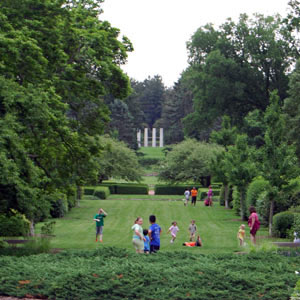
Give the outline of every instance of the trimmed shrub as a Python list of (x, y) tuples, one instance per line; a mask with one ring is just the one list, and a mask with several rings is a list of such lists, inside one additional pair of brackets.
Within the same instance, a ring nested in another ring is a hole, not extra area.
[(262, 192), (264, 192), (268, 190), (270, 186), (269, 182), (262, 178), (255, 178), (250, 184), (247, 190), (246, 197), (247, 216), (249, 216), (249, 213), (248, 208), (251, 206), (257, 207), (257, 200)]
[(232, 197), (233, 209), (236, 215), (240, 215), (240, 194), (235, 186), (233, 188)]
[(0, 236), (26, 236), (29, 234), (30, 228), (30, 221), (22, 214), (15, 210), (11, 210), (10, 216), (2, 215), (0, 215)]
[(148, 185), (144, 184), (139, 184), (133, 185), (127, 184), (123, 184), (121, 185), (116, 185), (116, 194), (134, 194), (132, 195), (142, 194), (147, 195), (148, 193)]
[(100, 186), (99, 186), (95, 188), (94, 192), (94, 196), (100, 199), (107, 199), (110, 194), (110, 191), (108, 187)]
[[(263, 191), (258, 195), (256, 203), (256, 210), (260, 217), (260, 222), (264, 225), (268, 225), (269, 221), (269, 217), (270, 205), (269, 193), (267, 191)], [(274, 216), (276, 213), (277, 212), (274, 212)]]
[(68, 206), (68, 210), (72, 210), (70, 209), (76, 206), (76, 187), (73, 187), (71, 188), (67, 191), (67, 198)]
[(291, 229), (294, 223), (294, 213), (293, 213), (286, 211), (277, 214), (273, 216), (273, 225), (274, 235), (281, 238), (286, 238), (288, 235), (289, 230)]
[(58, 192), (51, 195), (50, 196), (49, 194), (51, 203), (50, 214), (53, 218), (59, 218), (64, 217), (64, 216), (68, 211), (68, 203), (66, 195)]
[(187, 188), (192, 189), (188, 187), (190, 186), (195, 187), (198, 191), (198, 197), (196, 198), (199, 198), (200, 191), (198, 189), (202, 187), (199, 185), (175, 185), (161, 184), (157, 184), (159, 185), (155, 185), (155, 194), (158, 195), (184, 195), (184, 193), (186, 189)]
[(94, 195), (95, 188), (93, 187), (84, 187), (84, 195)]
[(148, 167), (150, 166), (160, 164), (158, 163), (162, 160), (158, 158), (149, 158), (145, 157), (147, 158), (139, 158), (138, 161), (140, 165), (144, 167)]

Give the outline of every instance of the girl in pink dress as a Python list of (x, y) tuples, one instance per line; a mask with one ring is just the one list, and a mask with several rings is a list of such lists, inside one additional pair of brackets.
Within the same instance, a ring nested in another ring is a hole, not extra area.
[(260, 224), (256, 211), (255, 207), (251, 206), (249, 208), (250, 215), (248, 220), (248, 224), (250, 228), (250, 235), (251, 241), (255, 246), (256, 242), (256, 232), (259, 230)]

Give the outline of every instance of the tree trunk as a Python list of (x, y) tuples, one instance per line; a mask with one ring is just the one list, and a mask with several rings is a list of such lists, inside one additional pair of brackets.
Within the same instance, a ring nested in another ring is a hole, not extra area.
[(225, 208), (229, 208), (229, 204), (228, 200), (229, 194), (229, 185), (227, 184), (225, 185), (224, 186), (224, 194)]
[(77, 185), (77, 193), (76, 197), (77, 203), (77, 207), (80, 207), (80, 201), (82, 198), (82, 187), (79, 185)]
[(274, 200), (271, 200), (270, 204), (269, 219), (269, 236), (272, 236), (272, 226), (273, 222), (274, 206)]
[(30, 222), (30, 230), (29, 234), (30, 236), (34, 236), (35, 235), (35, 231), (34, 222), (32, 219)]

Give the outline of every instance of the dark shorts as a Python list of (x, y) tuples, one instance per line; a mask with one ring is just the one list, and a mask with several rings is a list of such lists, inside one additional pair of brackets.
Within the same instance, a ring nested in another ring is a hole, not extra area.
[(192, 196), (192, 200), (191, 203), (196, 203), (197, 196), (196, 198), (196, 196)]
[(99, 235), (103, 233), (103, 226), (97, 226), (96, 229), (96, 235)]
[(152, 245), (150, 245), (150, 253), (156, 253), (160, 248), (160, 246)]

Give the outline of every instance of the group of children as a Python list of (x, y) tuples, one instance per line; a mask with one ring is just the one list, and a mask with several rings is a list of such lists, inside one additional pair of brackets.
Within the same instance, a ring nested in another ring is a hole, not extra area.
[[(156, 218), (153, 214), (149, 218), (151, 225), (149, 229), (150, 230), (144, 229), (140, 226), (144, 223), (143, 222), (142, 218), (138, 217), (131, 229), (134, 231), (133, 239), (133, 243), (135, 248), (138, 253), (149, 253), (158, 251), (160, 247), (160, 238), (161, 230), (160, 226), (156, 222)], [(189, 242), (183, 243), (183, 246), (192, 247), (197, 246), (201, 247), (203, 245), (199, 233), (197, 236), (196, 240), (194, 241), (197, 231), (197, 226), (195, 220), (191, 220), (188, 230), (190, 235)], [(107, 214), (101, 207), (98, 212), (94, 217), (94, 221), (96, 221), (96, 243), (98, 240), (98, 236), (101, 243), (103, 240), (103, 233), (104, 219), (107, 215)], [(176, 221), (173, 221), (167, 232), (171, 234), (171, 238), (170, 243), (174, 243), (179, 229)], [(239, 228), (237, 236), (240, 246), (245, 246), (245, 226), (243, 223)]]

